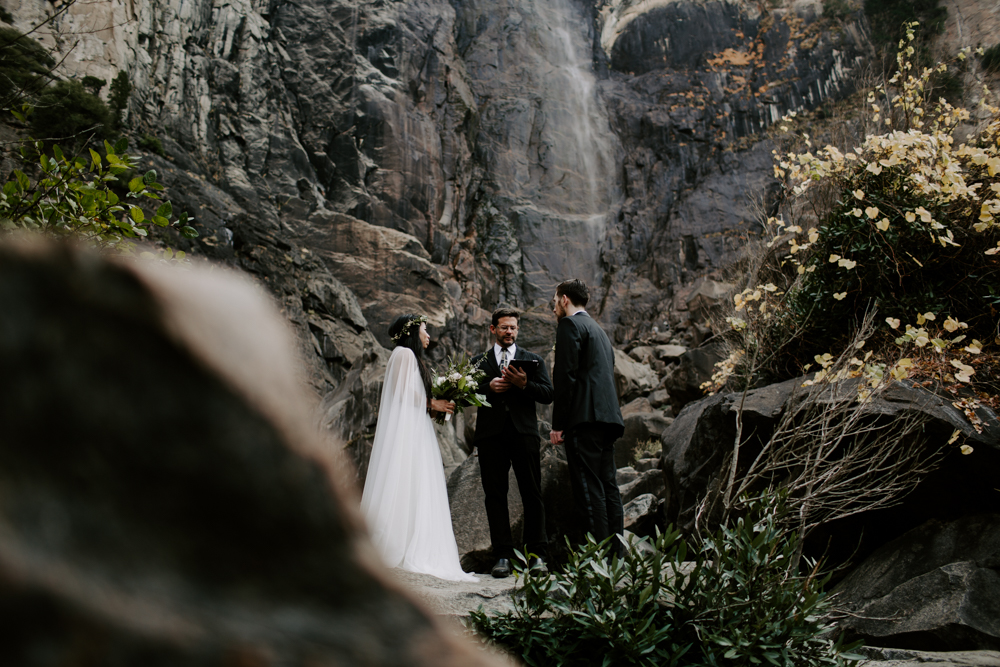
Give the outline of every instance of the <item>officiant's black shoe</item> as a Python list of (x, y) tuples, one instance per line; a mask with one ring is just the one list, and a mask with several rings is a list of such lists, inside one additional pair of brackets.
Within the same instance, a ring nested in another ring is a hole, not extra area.
[(549, 573), (548, 569), (543, 559), (539, 557), (531, 557), (528, 561), (528, 572), (533, 575), (547, 576)]
[(491, 573), (494, 578), (507, 578), (511, 573), (511, 564), (509, 559), (505, 558), (500, 558), (492, 569)]

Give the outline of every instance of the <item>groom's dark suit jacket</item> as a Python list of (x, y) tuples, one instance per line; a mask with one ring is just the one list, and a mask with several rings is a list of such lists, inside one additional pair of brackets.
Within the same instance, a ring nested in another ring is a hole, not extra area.
[(561, 318), (557, 327), (555, 360), (553, 372), (555, 393), (552, 428), (556, 431), (567, 431), (581, 424), (608, 424), (608, 433), (617, 439), (625, 432), (614, 380), (614, 352), (608, 337), (599, 324), (583, 311), (575, 315)]
[(520, 346), (516, 347), (515, 360), (537, 360), (539, 363), (534, 375), (530, 376), (524, 390), (513, 387), (502, 393), (494, 393), (488, 385), (492, 379), (502, 377), (492, 345), (484, 354), (475, 358), (472, 363), (479, 363), (486, 376), (480, 383), (480, 393), (484, 393), (492, 407), (482, 407), (478, 408), (475, 436), (476, 441), (500, 434), (504, 428), (506, 419), (510, 418), (517, 432), (523, 435), (538, 435), (536, 403), (549, 404), (553, 399), (553, 386), (544, 360), (538, 355), (528, 351)]

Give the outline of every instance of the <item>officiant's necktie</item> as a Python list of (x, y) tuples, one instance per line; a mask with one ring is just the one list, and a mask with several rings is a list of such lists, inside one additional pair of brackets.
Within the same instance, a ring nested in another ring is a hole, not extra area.
[(508, 352), (507, 348), (501, 348), (501, 370), (507, 367), (508, 363), (507, 356)]

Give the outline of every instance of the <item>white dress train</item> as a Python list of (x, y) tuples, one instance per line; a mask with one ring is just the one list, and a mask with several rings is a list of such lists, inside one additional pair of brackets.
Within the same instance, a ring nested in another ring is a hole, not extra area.
[(427, 396), (420, 375), (417, 359), (411, 350), (400, 346), (391, 352), (386, 371), (373, 447), (363, 493), (361, 508), (370, 529), (373, 541), (387, 565), (448, 580), (477, 582), (477, 577), (462, 570), (452, 524), (441, 455), (432, 422), (426, 411)]

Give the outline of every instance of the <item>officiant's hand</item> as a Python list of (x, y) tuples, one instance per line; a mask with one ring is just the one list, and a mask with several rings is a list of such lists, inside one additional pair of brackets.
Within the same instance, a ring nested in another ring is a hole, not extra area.
[(552, 430), (550, 433), (550, 442), (554, 445), (561, 444), (564, 440), (564, 431), (556, 431)]
[(453, 414), (456, 406), (456, 403), (442, 399), (431, 399), (430, 406), (431, 411), (441, 413)]
[(517, 387), (523, 390), (527, 382), (527, 375), (526, 371), (511, 366), (507, 366), (502, 371), (504, 380), (506, 380), (509, 384)]
[(493, 392), (498, 393), (503, 393), (507, 391), (511, 386), (510, 382), (503, 378), (495, 378), (490, 381), (490, 388)]

